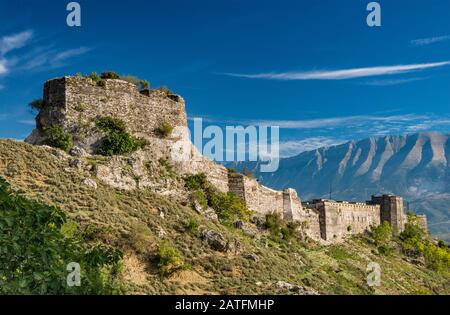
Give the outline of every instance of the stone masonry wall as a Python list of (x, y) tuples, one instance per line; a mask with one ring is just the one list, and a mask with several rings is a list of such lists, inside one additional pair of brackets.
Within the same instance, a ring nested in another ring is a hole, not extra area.
[(228, 178), (229, 182), (229, 191), (234, 193), (243, 199), (249, 209), (255, 211), (261, 216), (272, 213), (279, 214), (284, 220), (304, 223), (305, 233), (313, 239), (318, 240), (320, 239), (319, 215), (317, 211), (310, 209), (304, 209), (295, 189), (287, 189), (283, 191), (276, 191), (261, 185), (254, 179), (235, 173), (230, 173)]
[(370, 203), (373, 204), (380, 205), (381, 209), (381, 222), (385, 221), (389, 222), (394, 233), (400, 233), (404, 230), (404, 226), (406, 222), (407, 218), (404, 212), (404, 207), (403, 198), (397, 196), (389, 195), (384, 195), (380, 196), (372, 196)]
[(306, 225), (304, 227), (306, 234), (313, 239), (318, 240), (321, 238), (320, 231), (319, 217), (319, 213), (314, 209), (308, 209), (303, 207), (300, 199), (297, 194), (296, 190), (292, 189), (287, 189), (283, 191), (283, 204), (284, 218), (287, 220), (299, 222), (305, 222)]
[(329, 241), (340, 240), (349, 235), (362, 233), (367, 230), (372, 226), (378, 226), (380, 223), (380, 205), (370, 205), (362, 203), (353, 203), (329, 201), (322, 200), (309, 205), (308, 208), (315, 209), (319, 212), (319, 219), (322, 239)]
[(140, 94), (135, 85), (122, 80), (115, 80), (111, 79), (105, 80), (102, 86), (97, 85), (91, 78), (76, 77), (65, 77), (47, 81), (44, 87), (44, 97), (45, 107), (37, 117), (37, 132), (41, 132), (45, 128), (57, 124), (61, 125), (69, 132), (73, 134), (75, 144), (85, 149), (89, 152), (93, 152), (100, 136), (94, 131), (95, 127), (94, 120), (99, 117), (110, 116), (119, 118), (125, 122), (130, 132), (136, 136), (147, 137), (154, 135), (157, 128), (165, 121), (173, 126), (187, 126), (187, 119), (184, 100), (178, 96), (171, 98), (159, 91), (155, 91), (147, 95)]

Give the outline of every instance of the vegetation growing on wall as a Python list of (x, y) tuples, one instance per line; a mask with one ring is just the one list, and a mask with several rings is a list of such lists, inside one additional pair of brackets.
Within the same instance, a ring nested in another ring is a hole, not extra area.
[(105, 156), (120, 155), (132, 153), (142, 148), (147, 144), (145, 140), (136, 138), (127, 132), (125, 124), (123, 121), (117, 118), (108, 116), (100, 118), (96, 122), (96, 126), (101, 130), (107, 133), (102, 143), (98, 149), (98, 153)]
[(42, 100), (44, 99), (35, 99), (29, 103), (29, 107), (30, 107), (32, 111), (38, 111), (42, 110), (45, 104), (46, 103)]
[(121, 79), (120, 75), (113, 71), (106, 71), (104, 72), (100, 75), (101, 79)]
[(232, 225), (234, 221), (238, 220), (249, 221), (252, 213), (246, 206), (245, 202), (235, 194), (230, 192), (226, 193), (217, 191), (207, 180), (205, 174), (199, 173), (201, 174), (196, 174), (185, 177), (185, 186), (191, 191), (191, 195), (201, 204), (205, 204), (214, 209), (220, 220), (224, 225)]
[(162, 121), (156, 130), (157, 134), (163, 138), (167, 138), (172, 132), (174, 128), (173, 127), (171, 124), (165, 121)]

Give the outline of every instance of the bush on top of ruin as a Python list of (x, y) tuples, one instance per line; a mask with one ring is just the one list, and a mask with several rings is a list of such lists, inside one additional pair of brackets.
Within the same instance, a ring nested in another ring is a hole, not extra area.
[(121, 79), (120, 75), (113, 71), (106, 71), (104, 72), (100, 75), (101, 79)]
[[(112, 71), (105, 71), (99, 75), (96, 71), (88, 75), (83, 75), (80, 73), (75, 74), (78, 77), (83, 77), (92, 79), (98, 86), (105, 86), (104, 80), (112, 79), (121, 80), (125, 81), (132, 84), (136, 86), (137, 90), (143, 94), (148, 95), (150, 94), (142, 92), (150, 92), (151, 85), (150, 81), (143, 79), (138, 78), (137, 76), (129, 75), (120, 75), (116, 72)], [(157, 91), (163, 94), (167, 97), (175, 99), (177, 95), (171, 91), (171, 90), (164, 86), (156, 89), (152, 89), (152, 91)]]

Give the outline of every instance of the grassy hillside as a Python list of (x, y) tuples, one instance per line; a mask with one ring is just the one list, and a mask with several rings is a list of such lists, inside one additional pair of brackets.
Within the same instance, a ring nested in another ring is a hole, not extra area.
[[(450, 294), (450, 276), (447, 270), (436, 270), (426, 266), (421, 259), (412, 259), (401, 254), (397, 243), (391, 243), (394, 252), (388, 256), (379, 254), (376, 246), (364, 236), (356, 237), (338, 245), (323, 246), (307, 240), (274, 241), (267, 232), (261, 232), (258, 237), (247, 236), (242, 230), (205, 219), (191, 208), (188, 203), (175, 201), (146, 190), (126, 192), (114, 189), (97, 181), (97, 190), (84, 184), (86, 178), (96, 179), (90, 171), (69, 167), (71, 158), (59, 150), (6, 140), (0, 140), (0, 176), (11, 185), (12, 193), (61, 209), (69, 218), (77, 223), (79, 232), (87, 243), (103, 244), (121, 252), (121, 268), (112, 276), (115, 282), (120, 282), (120, 292), (134, 294), (287, 294), (287, 289), (275, 284), (281, 281), (300, 286), (310, 293), (316, 291), (321, 294)], [(215, 251), (199, 236), (204, 229), (221, 233), (228, 240), (238, 240), (241, 250), (230, 253)], [(372, 288), (366, 284), (366, 268), (371, 261), (381, 264), (381, 286)], [(91, 158), (84, 161), (94, 166), (105, 158)]]

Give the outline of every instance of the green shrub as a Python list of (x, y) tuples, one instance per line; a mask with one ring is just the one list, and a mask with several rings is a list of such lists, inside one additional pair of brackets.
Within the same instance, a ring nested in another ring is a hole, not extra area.
[(103, 72), (100, 77), (102, 78), (100, 79), (120, 79), (120, 77), (116, 72), (112, 71), (105, 71), (107, 72)]
[(163, 169), (163, 173), (161, 175), (164, 177), (175, 178), (177, 175), (173, 165), (171, 163), (167, 158), (160, 158), (159, 161), (159, 163)]
[(83, 103), (80, 103), (76, 105), (74, 109), (76, 109), (74, 110), (80, 113), (84, 112), (87, 109), (87, 105)]
[(43, 99), (36, 99), (29, 103), (29, 107), (34, 111), (38, 111), (42, 110), (45, 105), (45, 103)]
[(299, 226), (298, 225), (297, 223), (293, 222), (288, 222), (285, 227), (281, 228), (281, 232), (282, 236), (285, 241), (290, 241), (295, 235)]
[(384, 221), (381, 225), (375, 227), (371, 227), (371, 235), (377, 246), (378, 250), (379, 253), (383, 255), (390, 255), (392, 251), (392, 247), (389, 245), (391, 241), (392, 237), (392, 231), (390, 223), (388, 221)]
[(190, 175), (185, 177), (184, 179), (185, 183), (185, 187), (191, 191), (204, 190), (207, 188), (208, 184), (206, 176), (204, 173), (197, 173), (199, 174)]
[(392, 235), (391, 226), (389, 222), (385, 220), (382, 224), (376, 227), (372, 227), (371, 230), (371, 235), (377, 245), (384, 245), (390, 242)]
[(105, 116), (107, 117), (102, 117), (96, 120), (96, 126), (101, 130), (105, 132), (114, 132), (112, 131), (119, 132), (124, 132), (126, 131), (126, 127), (125, 123), (121, 120), (117, 118), (109, 116)]
[(252, 213), (246, 206), (245, 202), (235, 194), (230, 192), (228, 193), (218, 192), (208, 181), (204, 173), (199, 173), (184, 177), (185, 187), (192, 192), (192, 196), (204, 207), (208, 206), (214, 209), (220, 220), (223, 224), (230, 225), (236, 220), (249, 221)]
[(208, 199), (206, 193), (202, 190), (197, 190), (192, 193), (192, 195), (193, 199), (197, 201), (203, 209), (208, 207)]
[(139, 139), (134, 137), (126, 131), (126, 127), (124, 122), (117, 118), (107, 116), (100, 118), (96, 121), (96, 126), (101, 130), (107, 133), (100, 146), (98, 149), (97, 153), (104, 156), (121, 155), (130, 153), (134, 152), (139, 149), (144, 147), (148, 143), (143, 139)]
[(158, 127), (156, 130), (157, 134), (164, 138), (167, 138), (172, 132), (174, 128), (173, 127), (170, 123), (166, 122), (162, 122)]
[[(121, 252), (105, 245), (88, 246), (86, 242), (77, 231), (78, 227), (74, 222), (68, 221), (64, 212), (57, 208), (33, 201), (11, 192), (8, 184), (0, 177), (0, 294), (21, 294), (114, 294), (119, 293), (123, 290), (117, 283), (117, 274), (122, 258)], [(82, 272), (81, 276), (82, 285), (78, 287), (68, 287), (66, 280), (68, 274), (67, 265), (72, 262), (79, 262)]]
[(195, 218), (190, 218), (188, 222), (185, 223), (185, 228), (191, 233), (196, 236), (200, 235), (199, 234), (199, 224)]
[(280, 214), (276, 213), (268, 213), (265, 218), (266, 219), (265, 226), (269, 231), (272, 239), (275, 241), (279, 241), (283, 240), (285, 241), (289, 241), (295, 236), (297, 231), (299, 227), (299, 224), (294, 222), (288, 222), (282, 219)]
[(125, 132), (120, 132), (114, 131), (107, 134), (104, 139), (97, 152), (101, 155), (106, 156), (121, 155), (130, 153), (134, 152), (143, 147), (144, 141), (141, 142), (140, 140), (135, 138), (129, 134)]
[(127, 76), (121, 76), (120, 79), (128, 82), (137, 86), (138, 91), (140, 91), (151, 88), (150, 87), (150, 82), (146, 80), (142, 80), (138, 78), (135, 76), (129, 75), (125, 75)]
[(159, 258), (158, 267), (162, 275), (167, 275), (172, 273), (178, 270), (183, 267), (184, 261), (181, 253), (175, 248), (166, 242), (163, 242), (160, 246), (158, 252), (158, 260)]
[(450, 251), (445, 248), (441, 248), (435, 245), (430, 242), (423, 242), (418, 244), (418, 250), (422, 253), (424, 257), (428, 267), (438, 271), (442, 271), (448, 273), (450, 272)]
[(45, 143), (47, 145), (67, 151), (73, 146), (73, 139), (71, 134), (67, 133), (66, 133), (62, 127), (58, 125), (53, 126), (45, 129), (44, 132), (46, 138)]
[(245, 202), (239, 197), (235, 194), (230, 192), (226, 193), (218, 192), (211, 192), (208, 198), (209, 198), (208, 202), (210, 206), (214, 209), (219, 218), (221, 222), (227, 225), (230, 225), (236, 220), (250, 221), (251, 212), (246, 206)]
[(418, 218), (413, 214), (411, 212), (407, 212), (408, 220), (403, 231), (400, 235), (400, 239), (405, 242), (416, 243), (414, 242), (419, 241), (423, 239), (426, 235), (426, 233), (420, 225)]
[(449, 274), (450, 266), (450, 251), (447, 247), (446, 249), (432, 243), (427, 237), (426, 231), (420, 226), (419, 219), (415, 215), (408, 211), (408, 221), (405, 225), (404, 231), (400, 235), (400, 239), (402, 248), (405, 253), (410, 256), (423, 256), (429, 268)]
[(150, 88), (150, 82), (146, 80), (140, 80), (137, 85), (139, 90), (148, 89)]
[(270, 232), (272, 236), (279, 237), (283, 223), (280, 215), (276, 213), (268, 213), (270, 214), (266, 214), (265, 220), (265, 226)]
[(87, 77), (91, 78), (97, 85), (101, 80), (101, 78), (96, 72), (93, 72)]

